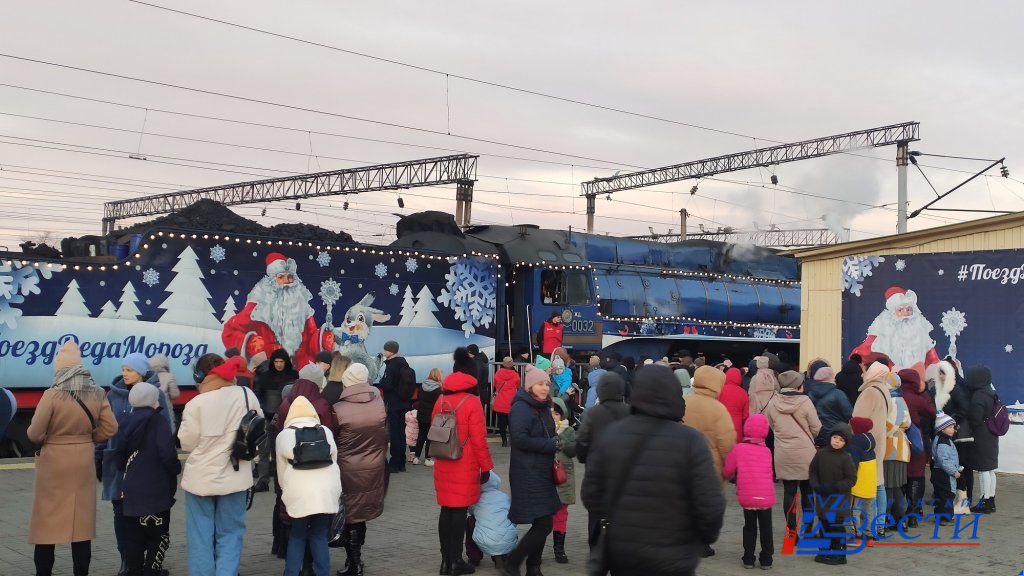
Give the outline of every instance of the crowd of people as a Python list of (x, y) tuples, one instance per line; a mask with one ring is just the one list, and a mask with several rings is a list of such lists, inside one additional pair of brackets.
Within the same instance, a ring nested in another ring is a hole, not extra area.
[[(250, 500), (256, 492), (274, 490), (272, 553), (283, 559), (286, 576), (330, 574), (330, 546), (346, 549), (340, 576), (362, 576), (368, 523), (381, 515), (391, 477), (419, 464), (433, 468), (441, 575), (472, 574), (487, 555), (503, 576), (541, 576), (542, 556), (550, 539), (556, 563), (580, 562), (589, 573), (691, 575), (702, 558), (712, 555), (724, 520), (727, 482), (734, 483), (743, 518), (742, 566), (771, 568), (775, 551), (773, 515), (782, 510), (788, 539), (819, 529), (830, 545), (814, 559), (822, 564), (845, 564), (847, 547), (918, 527), (929, 503), (939, 524), (948, 523), (961, 499), (977, 500), (970, 513), (994, 513), (999, 434), (989, 421), (999, 402), (987, 367), (964, 370), (951, 357), (925, 370), (897, 369), (884, 357), (868, 363), (855, 354), (837, 370), (821, 359), (798, 373), (767, 352), (740, 368), (725, 360), (715, 366), (682, 350), (675, 359), (633, 361), (610, 352), (579, 366), (556, 338), (557, 318), (551, 317), (536, 358), (529, 349), (503, 359), (493, 372), (485, 353), (475, 346), (455, 349), (450, 372), (438, 366), (420, 379), (392, 340), (383, 345), (380, 381), (370, 382), (371, 368), (333, 351), (298, 369), (281, 349), (246, 360), (235, 350), (201, 356), (192, 367), (197, 392), (176, 422), (171, 402), (181, 393), (165, 358), (129, 354), (120, 361), (121, 373), (106, 389), (95, 384), (72, 340), (56, 355), (54, 385), (43, 394), (27, 434), (38, 446), (30, 537), (38, 576), (52, 575), (56, 544), (71, 544), (74, 575), (88, 574), (96, 522), (96, 482), (102, 483), (101, 498), (111, 502), (121, 575), (163, 576), (171, 512), (181, 484), (190, 575), (237, 575)], [(568, 513), (578, 496), (587, 511), (588, 550), (567, 550)], [(506, 495), (488, 444), (487, 413), (493, 412), (501, 445), (510, 449)], [(828, 518), (822, 506), (831, 498), (859, 516), (855, 531), (843, 535), (844, 515)], [(808, 528), (803, 510), (818, 510), (819, 524)], [(926, 498), (925, 477), (930, 475), (934, 498)], [(782, 483), (782, 506), (776, 502), (776, 483)], [(177, 448), (188, 454), (182, 466)]]

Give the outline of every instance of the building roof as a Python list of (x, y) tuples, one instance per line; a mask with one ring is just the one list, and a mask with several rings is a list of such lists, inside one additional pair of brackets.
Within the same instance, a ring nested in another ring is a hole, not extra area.
[(818, 260), (872, 252), (884, 249), (888, 250), (911, 247), (933, 241), (979, 233), (1018, 227), (1024, 224), (1024, 212), (1015, 213), (941, 226), (899, 234), (878, 237), (826, 246), (794, 250), (785, 252), (801, 260)]

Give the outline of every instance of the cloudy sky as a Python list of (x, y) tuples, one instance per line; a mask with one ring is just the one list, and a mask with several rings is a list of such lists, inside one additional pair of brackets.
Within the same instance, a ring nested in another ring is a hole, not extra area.
[[(125, 0), (7, 2), (0, 24), (0, 244), (12, 247), (25, 237), (98, 233), (103, 201), (263, 178), (443, 155), (457, 150), (481, 154), (473, 215), (475, 223), (534, 223), (549, 227), (582, 229), (587, 224), (578, 182), (612, 174), (906, 121), (920, 121), (922, 140), (911, 147), (928, 153), (1006, 159), (1013, 178), (981, 177), (937, 206), (1024, 211), (1024, 146), (1021, 142), (1024, 70), (1019, 63), (1019, 3), (905, 2), (825, 4), (818, 2), (360, 2), (176, 1), (177, 9), (434, 70), (416, 69), (189, 17)], [(597, 232), (619, 234), (678, 231), (678, 209), (690, 210), (690, 230), (778, 225), (783, 228), (823, 227), (822, 215), (857, 238), (894, 233), (896, 192), (895, 147), (722, 175), (727, 181), (701, 180), (696, 196), (685, 181), (651, 190), (622, 192), (598, 202)], [(262, 218), (259, 207), (237, 207), (239, 213), (271, 224), (295, 220), (348, 231), (361, 240), (385, 243), (393, 239), (394, 214), (435, 208), (454, 212), (454, 189), (434, 188), (405, 191), (405, 210), (397, 208), (395, 193), (361, 194), (344, 213), (339, 199), (274, 204)], [(921, 157), (926, 175), (942, 193), (984, 166), (983, 162)], [(26, 61), (30, 59), (327, 112), (307, 112)], [(445, 76), (445, 72), (671, 120), (652, 120)], [(933, 212), (911, 221), (911, 230), (982, 216), (975, 213)], [(911, 210), (936, 196), (913, 167), (909, 175)]]

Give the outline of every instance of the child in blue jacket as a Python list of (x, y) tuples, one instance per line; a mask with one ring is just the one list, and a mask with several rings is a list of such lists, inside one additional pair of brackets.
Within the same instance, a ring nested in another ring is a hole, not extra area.
[(511, 552), (517, 545), (517, 530), (508, 517), (511, 501), (509, 496), (500, 490), (501, 479), (492, 469), (487, 480), (481, 487), (481, 494), (477, 503), (469, 507), (469, 512), (475, 519), (475, 525), (472, 535), (473, 540), (482, 551), (490, 556), (496, 567), (500, 570), (503, 566), (504, 556)]
[(151, 576), (160, 574), (164, 556), (169, 545), (170, 511), (175, 501), (174, 496), (181, 467), (175, 446), (175, 441), (160, 405), (161, 391), (152, 384), (141, 382), (134, 385), (127, 397), (132, 408), (118, 434), (120, 438), (114, 456), (123, 479), (119, 484), (121, 492), (116, 496), (123, 502), (125, 551), (124, 559), (127, 576)]
[(936, 414), (935, 433), (932, 446), (932, 482), (937, 505), (933, 508), (936, 515), (941, 516), (940, 525), (946, 525), (950, 523), (953, 514), (952, 504), (956, 497), (957, 482), (963, 469), (959, 462), (957, 451), (953, 443), (953, 438), (956, 433), (956, 424), (953, 418), (940, 411)]

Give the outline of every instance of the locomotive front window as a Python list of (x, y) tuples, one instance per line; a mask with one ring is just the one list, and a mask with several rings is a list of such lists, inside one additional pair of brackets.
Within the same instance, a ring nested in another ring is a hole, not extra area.
[(591, 295), (589, 279), (586, 273), (580, 272), (567, 272), (559, 270), (543, 270), (541, 276), (541, 300), (543, 304), (556, 305), (583, 305), (591, 303)]
[(590, 286), (587, 274), (580, 272), (570, 272), (565, 274), (566, 278), (566, 294), (567, 304), (572, 305), (585, 305), (591, 302)]

